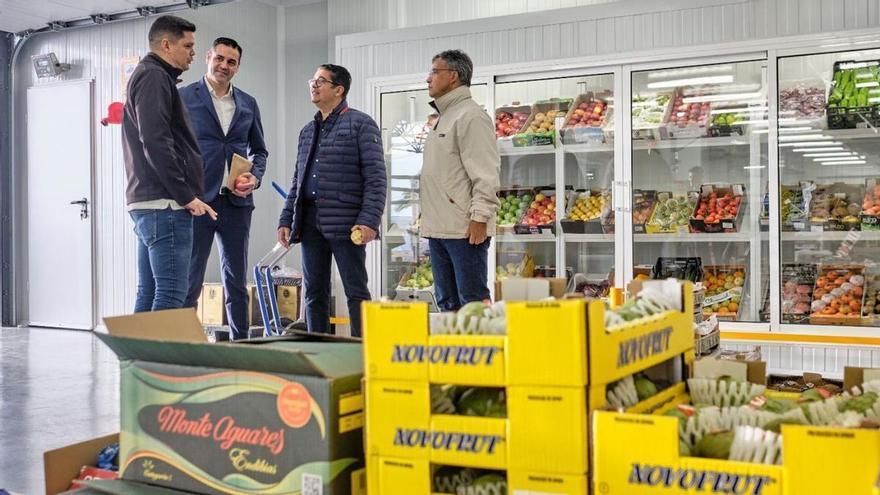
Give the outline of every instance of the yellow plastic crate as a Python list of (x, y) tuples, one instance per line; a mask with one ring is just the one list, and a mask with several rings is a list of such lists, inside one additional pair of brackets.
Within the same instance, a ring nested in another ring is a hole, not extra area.
[[(442, 495), (431, 491), (431, 461), (419, 459), (403, 459), (376, 456), (368, 459), (368, 477), (370, 478), (368, 495)], [(589, 481), (587, 475), (564, 475), (525, 470), (507, 470), (508, 493), (568, 495), (583, 495), (587, 493)]]
[(426, 303), (367, 303), (363, 305), (366, 379), (400, 380), (474, 386), (562, 386), (581, 387), (590, 384), (607, 384), (655, 365), (693, 348), (693, 287), (687, 282), (682, 287), (684, 311), (671, 311), (607, 332), (604, 325), (604, 305), (599, 301), (568, 300), (541, 302), (512, 302), (507, 305), (507, 336), (429, 335), (427, 307)]
[(870, 495), (875, 479), (873, 467), (880, 465), (880, 431), (785, 425), (782, 430), (785, 452), (783, 465), (766, 465), (679, 456), (678, 418), (600, 411), (593, 415), (593, 468), (594, 493), (641, 495), (744, 493), (754, 495), (826, 495), (831, 494)]
[(587, 395), (585, 387), (507, 387), (507, 418), (497, 418), (436, 414), (431, 414), (430, 388), (427, 383), (399, 381), (367, 380), (366, 454), (372, 456), (431, 461), (436, 464), (494, 469), (517, 468), (552, 473), (585, 474), (588, 468), (588, 435)]

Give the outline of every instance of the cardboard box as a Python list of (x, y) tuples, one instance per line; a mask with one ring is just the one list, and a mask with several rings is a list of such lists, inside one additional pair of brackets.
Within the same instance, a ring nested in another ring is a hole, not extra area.
[(495, 281), (495, 301), (504, 300), (506, 299), (501, 295), (504, 293), (510, 294), (506, 300), (517, 301), (535, 301), (549, 297), (562, 298), (565, 296), (565, 291), (568, 281), (564, 278), (527, 278), (511, 277), (500, 281)]
[(249, 326), (263, 326), (262, 316), (256, 285), (250, 284), (247, 286), (248, 300), (248, 304)]
[(363, 371), (361, 345), (346, 339), (306, 335), (253, 340), (238, 344), (209, 344), (192, 309), (180, 309), (104, 319), (110, 334), (97, 334), (120, 358), (121, 378), (121, 407), (120, 470), (122, 479), (203, 494), (237, 493), (248, 487), (261, 486), (264, 495), (298, 492), (311, 482), (326, 495), (356, 493), (363, 477), (363, 397), (360, 384)]
[(276, 296), (278, 305), (279, 315), (282, 318), (288, 318), (291, 320), (297, 320), (299, 317), (300, 286), (276, 286)]
[(72, 480), (78, 476), (83, 466), (94, 466), (97, 462), (97, 457), (100, 450), (112, 443), (119, 441), (119, 434), (116, 433), (45, 452), (43, 456), (46, 495), (55, 495), (66, 491), (70, 488)]
[(221, 326), (227, 324), (225, 305), (224, 290), (222, 284), (216, 283), (204, 283), (203, 288), (202, 295), (200, 299), (201, 315), (201, 321), (203, 325), (210, 326)]

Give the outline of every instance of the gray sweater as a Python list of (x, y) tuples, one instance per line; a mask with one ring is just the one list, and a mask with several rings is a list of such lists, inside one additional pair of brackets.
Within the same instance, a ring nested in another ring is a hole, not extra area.
[(182, 206), (203, 195), (203, 172), (202, 161), (197, 142), (192, 130), (187, 112), (176, 87), (178, 77), (182, 72), (151, 52), (140, 61), (129, 80), (123, 118), (122, 129), (124, 161), (127, 179), (126, 199), (128, 204), (159, 199), (172, 199)]

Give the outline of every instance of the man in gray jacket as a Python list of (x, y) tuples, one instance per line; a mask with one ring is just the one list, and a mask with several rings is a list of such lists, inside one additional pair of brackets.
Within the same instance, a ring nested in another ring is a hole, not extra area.
[(150, 53), (143, 58), (133, 72), (128, 84), (122, 124), (124, 162), (127, 180), (126, 198), (128, 211), (134, 223), (134, 230), (138, 238), (138, 283), (135, 312), (179, 308), (183, 306), (187, 290), (193, 235), (193, 217), (207, 214), (216, 220), (216, 212), (199, 198), (203, 193), (202, 162), (198, 145), (176, 86), (180, 75), (189, 68), (194, 56), (194, 25), (178, 16), (161, 16), (155, 20), (149, 31)]
[(447, 311), (456, 310), (468, 302), (488, 299), (490, 295), (487, 282), (489, 238), (495, 234), (495, 217), (499, 202), (497, 195), (499, 187), (500, 158), (497, 150), (493, 119), (472, 99), (469, 87), (474, 67), (468, 55), (459, 50), (448, 50), (435, 56), (427, 79), (429, 95), (435, 100), (431, 104), (440, 115), (430, 130), (425, 144), (420, 186), (421, 223), (420, 234), (428, 239), (436, 295), (441, 309)]

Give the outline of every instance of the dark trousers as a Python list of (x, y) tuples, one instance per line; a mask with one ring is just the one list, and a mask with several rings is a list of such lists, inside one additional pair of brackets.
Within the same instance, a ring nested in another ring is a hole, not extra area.
[(309, 331), (314, 332), (329, 333), (332, 258), (335, 258), (339, 270), (347, 300), (351, 325), (351, 335), (357, 337), (361, 336), (361, 319), (360, 306), (363, 301), (369, 301), (371, 297), (367, 286), (368, 278), (365, 265), (366, 253), (364, 245), (356, 245), (349, 239), (328, 239), (320, 232), (316, 208), (313, 203), (304, 202), (301, 235), (302, 264), (305, 288), (305, 314)]
[(224, 288), (226, 312), (233, 339), (244, 339), (248, 337), (249, 322), (248, 313), (247, 274), (248, 245), (253, 206), (240, 207), (232, 205), (226, 195), (220, 195), (209, 205), (217, 212), (218, 218), (215, 222), (207, 215), (194, 217), (192, 253), (189, 274), (189, 289), (185, 303), (185, 307), (196, 307), (204, 280), (207, 264), (215, 237), (218, 241), (221, 264), (221, 278)]
[(470, 244), (468, 239), (442, 239), (430, 238), (429, 246), (435, 292), (439, 308), (443, 311), (455, 311), (468, 302), (479, 301), (491, 298), (487, 283), (488, 248), (491, 241), (488, 237), (483, 243), (476, 245)]

